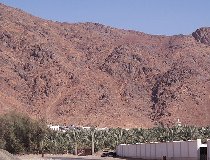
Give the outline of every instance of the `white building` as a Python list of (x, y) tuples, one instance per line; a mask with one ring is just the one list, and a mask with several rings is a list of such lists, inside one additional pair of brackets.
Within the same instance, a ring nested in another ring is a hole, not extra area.
[(50, 129), (56, 131), (60, 131), (60, 126), (58, 125), (47, 125)]

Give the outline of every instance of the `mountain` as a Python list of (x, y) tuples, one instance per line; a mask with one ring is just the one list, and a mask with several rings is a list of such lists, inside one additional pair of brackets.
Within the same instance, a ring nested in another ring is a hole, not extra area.
[(151, 35), (140, 32), (118, 29), (95, 23), (80, 23), (74, 24), (55, 22), (35, 17), (20, 10), (16, 9), (0, 4), (0, 114), (15, 111), (28, 114), (33, 118), (45, 118), (49, 123), (70, 124), (88, 126), (111, 127), (122, 127), (126, 128), (135, 127), (150, 127), (157, 123), (172, 124), (179, 118), (182, 123), (201, 126), (210, 124), (210, 28), (201, 28), (192, 33), (192, 35), (179, 35), (169, 36)]

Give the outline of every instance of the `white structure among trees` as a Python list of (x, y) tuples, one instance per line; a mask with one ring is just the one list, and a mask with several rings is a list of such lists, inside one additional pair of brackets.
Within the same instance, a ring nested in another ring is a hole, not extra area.
[(60, 126), (58, 125), (48, 125), (48, 127), (52, 130), (56, 131), (60, 131)]

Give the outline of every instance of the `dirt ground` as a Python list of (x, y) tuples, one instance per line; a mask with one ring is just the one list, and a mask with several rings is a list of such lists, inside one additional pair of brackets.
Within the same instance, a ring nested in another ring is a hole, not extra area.
[(108, 157), (92, 156), (83, 156), (67, 155), (46, 155), (43, 157), (40, 156), (42, 155), (21, 155), (23, 156), (18, 156), (16, 157), (20, 159), (21, 160), (132, 160), (130, 159), (126, 159), (118, 158)]

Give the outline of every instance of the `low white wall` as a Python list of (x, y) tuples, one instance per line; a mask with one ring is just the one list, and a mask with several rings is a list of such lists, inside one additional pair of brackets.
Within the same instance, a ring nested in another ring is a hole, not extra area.
[(141, 155), (141, 149), (142, 145), (136, 144), (136, 158), (140, 157)]
[(156, 148), (156, 143), (152, 143), (151, 145), (150, 143), (150, 156), (151, 158), (155, 158), (156, 156), (156, 150), (157, 146)]
[(207, 140), (207, 159), (210, 160), (210, 140)]
[(174, 148), (174, 142), (169, 142), (165, 143), (166, 148), (165, 146), (164, 150), (165, 154), (161, 155), (164, 156), (171, 157), (175, 157), (174, 154), (175, 156), (174, 151), (175, 153)]
[[(116, 150), (117, 154), (121, 157), (129, 157), (140, 158), (151, 159), (155, 158), (158, 159), (162, 159), (163, 156), (166, 156), (168, 160), (169, 159), (173, 158), (175, 160), (175, 159), (184, 160), (198, 160), (199, 158), (199, 148), (201, 145), (201, 141), (200, 139), (193, 141), (179, 141), (160, 143), (148, 143), (132, 144), (134, 145), (128, 144), (122, 144), (118, 146)], [(210, 146), (210, 141), (208, 141), (208, 145)], [(210, 155), (208, 155), (209, 159), (210, 160)], [(208, 151), (210, 154), (210, 149)]]
[(146, 156), (146, 144), (140, 144), (141, 146), (141, 153), (140, 157), (137, 158), (145, 158)]

